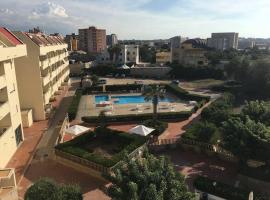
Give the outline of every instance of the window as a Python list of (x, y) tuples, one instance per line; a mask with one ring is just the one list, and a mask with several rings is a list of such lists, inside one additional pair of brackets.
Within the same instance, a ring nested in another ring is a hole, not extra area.
[(21, 125), (20, 125), (16, 128), (15, 133), (16, 142), (17, 146), (22, 142), (23, 138), (22, 134)]

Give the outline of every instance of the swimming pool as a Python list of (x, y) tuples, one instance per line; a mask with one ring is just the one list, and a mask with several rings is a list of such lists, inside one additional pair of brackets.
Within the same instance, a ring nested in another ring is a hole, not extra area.
[[(142, 95), (136, 95), (132, 96), (111, 96), (111, 100), (114, 100), (114, 104), (123, 104), (140, 103), (144, 103), (149, 102), (151, 101), (146, 101)], [(102, 101), (108, 101), (110, 100), (108, 95), (98, 95), (100, 96), (95, 96), (95, 103), (97, 104), (101, 102)], [(158, 100), (161, 102), (175, 102), (175, 99), (169, 97), (165, 97), (165, 98)]]

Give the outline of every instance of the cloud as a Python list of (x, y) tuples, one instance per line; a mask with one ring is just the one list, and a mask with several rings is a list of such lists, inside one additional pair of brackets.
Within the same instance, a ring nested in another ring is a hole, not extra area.
[(9, 15), (14, 14), (14, 11), (11, 10), (7, 8), (1, 8), (0, 11), (1, 14), (8, 14)]
[(67, 12), (66, 14), (66, 9), (62, 6), (58, 4), (56, 4), (52, 2), (46, 2), (48, 3), (44, 3), (37, 6), (33, 9), (32, 14), (28, 17), (31, 19), (37, 19), (41, 17), (54, 17), (67, 18), (68, 16)]

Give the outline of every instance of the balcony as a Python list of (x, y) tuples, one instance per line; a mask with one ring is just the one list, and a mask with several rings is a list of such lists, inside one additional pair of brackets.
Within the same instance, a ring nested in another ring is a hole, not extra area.
[(1, 120), (10, 112), (9, 108), (9, 104), (6, 100), (6, 102), (0, 102), (0, 120)]
[(44, 88), (50, 81), (50, 78), (49, 73), (47, 76), (43, 77), (42, 78)]
[(1, 75), (0, 78), (0, 89), (4, 88), (5, 86), (6, 88), (6, 80), (5, 75)]
[(43, 94), (44, 104), (48, 104), (50, 100), (51, 96), (51, 92), (49, 89), (47, 92)]

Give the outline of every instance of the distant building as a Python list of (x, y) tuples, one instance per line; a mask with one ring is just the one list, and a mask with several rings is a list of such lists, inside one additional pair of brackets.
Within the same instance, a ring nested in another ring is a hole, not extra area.
[(208, 48), (206, 44), (206, 40), (200, 39), (191, 39), (187, 40), (181, 44), (181, 48), (178, 48), (178, 51), (175, 52), (178, 54), (176, 58), (174, 58), (174, 61), (180, 64), (186, 65), (199, 66), (204, 66), (208, 65), (208, 60), (205, 56), (206, 51), (207, 53)]
[(37, 26), (38, 27), (34, 27), (34, 28), (29, 30), (29, 33), (43, 33), (43, 31)]
[(106, 30), (102, 29), (97, 29), (97, 28), (93, 26), (85, 29), (79, 29), (79, 50), (81, 50), (90, 53), (100, 53), (106, 49)]
[(171, 62), (177, 62), (179, 59), (179, 52), (178, 54), (180, 47), (181, 49), (181, 44), (189, 38), (186, 37), (176, 36), (170, 39), (171, 60)]
[(113, 46), (117, 44), (118, 44), (118, 39), (116, 34), (110, 34), (112, 35), (108, 35), (107, 34), (106, 39), (107, 46)]
[(66, 35), (65, 40), (65, 41), (68, 45), (68, 50), (71, 51), (77, 51), (78, 49), (78, 40), (79, 42), (78, 37), (79, 39), (78, 35), (75, 35), (75, 33), (70, 34), (72, 35)]
[(241, 50), (247, 49), (251, 49), (255, 47), (255, 40), (250, 38), (239, 38), (238, 45), (238, 49)]
[(112, 57), (108, 51), (108, 50), (103, 51), (98, 57), (98, 59), (97, 59), (99, 63), (119, 63), (123, 64), (130, 63), (139, 63), (139, 46), (137, 45), (121, 45), (121, 51), (120, 49), (119, 55), (112, 55)]
[(226, 33), (212, 33), (212, 34), (211, 38), (208, 38), (207, 41), (207, 46), (211, 48), (213, 48), (219, 50), (236, 49), (238, 49), (238, 35), (240, 34), (233, 32), (228, 32)]
[(171, 52), (157, 52), (156, 55), (156, 63), (164, 63), (162, 64), (166, 63), (171, 62)]

